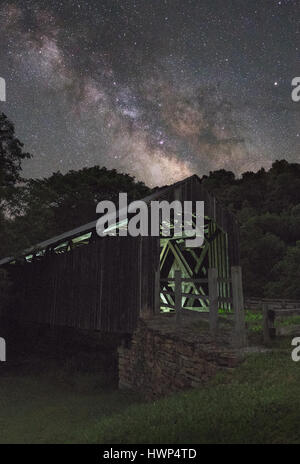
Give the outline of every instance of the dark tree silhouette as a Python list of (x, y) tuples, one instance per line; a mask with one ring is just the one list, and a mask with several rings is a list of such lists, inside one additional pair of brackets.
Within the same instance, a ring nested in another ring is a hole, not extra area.
[(21, 173), (21, 162), (26, 158), (30, 158), (30, 154), (22, 151), (23, 145), (15, 135), (14, 124), (2, 113), (0, 116), (0, 200), (5, 194), (5, 190), (10, 187), (14, 186), (17, 182), (21, 180), (20, 171)]
[(102, 200), (111, 200), (118, 204), (118, 196), (120, 192), (128, 192), (128, 202), (145, 196), (151, 191), (141, 182), (136, 182), (133, 176), (119, 173), (115, 170), (109, 170), (104, 167), (95, 166), (88, 168), (84, 168), (78, 171), (70, 171), (65, 174), (59, 172), (53, 173), (50, 177), (42, 179), (31, 179), (16, 189), (10, 207), (15, 217), (14, 221), (10, 224), (11, 236), (19, 236), (19, 230), (23, 232), (22, 238), (15, 241), (18, 251), (36, 243), (97, 219), (96, 210), (97, 203)]

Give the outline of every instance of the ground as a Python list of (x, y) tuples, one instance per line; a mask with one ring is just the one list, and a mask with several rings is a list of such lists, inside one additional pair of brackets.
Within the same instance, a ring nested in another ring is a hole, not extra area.
[(0, 443), (166, 443), (170, 444), (213, 443), (300, 443), (300, 429), (298, 424), (300, 413), (300, 364), (291, 360), (291, 337), (278, 339), (266, 350), (261, 344), (261, 335), (257, 317), (248, 315), (250, 342), (253, 346), (259, 346), (259, 352), (248, 353), (244, 362), (237, 368), (223, 372), (200, 388), (168, 396), (154, 402), (147, 402), (135, 394), (118, 390), (114, 377), (106, 371), (89, 372), (65, 360), (50, 358), (46, 360), (36, 355), (22, 353), (14, 363), (0, 370), (0, 398), (1, 409), (0, 428)]

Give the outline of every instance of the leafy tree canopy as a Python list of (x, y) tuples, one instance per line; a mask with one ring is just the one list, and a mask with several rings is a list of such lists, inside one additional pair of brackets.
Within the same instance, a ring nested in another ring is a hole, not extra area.
[(29, 154), (23, 151), (23, 145), (15, 135), (14, 126), (4, 114), (0, 112), (0, 255), (3, 255), (9, 246), (9, 231), (7, 227), (8, 222), (6, 215), (7, 204), (12, 198), (14, 194), (16, 186), (22, 179), (21, 176), (21, 164), (24, 159), (31, 158)]
[(0, 200), (4, 196), (8, 188), (13, 187), (17, 182), (21, 180), (20, 171), (21, 173), (21, 162), (26, 158), (30, 158), (30, 155), (22, 150), (23, 145), (15, 135), (14, 126), (3, 113), (0, 116)]
[(243, 268), (244, 284), (245, 293), (251, 296), (299, 297), (297, 272), (293, 273), (296, 267), (296, 257), (299, 257), (300, 221), (300, 164), (294, 163), (289, 163), (285, 160), (274, 161), (269, 171), (262, 169), (255, 173), (246, 171), (240, 178), (235, 177), (233, 173), (222, 170), (211, 172), (208, 176), (204, 176), (202, 180), (210, 191), (214, 193), (224, 205), (232, 210), (237, 216), (241, 225), (241, 259)]
[[(18, 246), (14, 249), (20, 250), (89, 222), (96, 219), (96, 204), (102, 200), (110, 200), (118, 204), (118, 196), (120, 192), (127, 192), (129, 202), (135, 199), (139, 199), (147, 195), (150, 190), (141, 182), (136, 182), (133, 176), (119, 173), (115, 170), (109, 170), (104, 167), (95, 166), (88, 168), (84, 168), (78, 171), (71, 171), (65, 174), (59, 172), (53, 173), (50, 177), (42, 179), (29, 179), (26, 184), (16, 189), (9, 206), (14, 219), (10, 224), (11, 237), (19, 237), (15, 242)], [(20, 240), (19, 234), (21, 230), (23, 235)]]

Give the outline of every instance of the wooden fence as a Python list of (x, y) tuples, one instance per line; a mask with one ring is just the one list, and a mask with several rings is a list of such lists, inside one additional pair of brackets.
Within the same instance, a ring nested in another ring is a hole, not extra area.
[[(233, 310), (234, 322), (233, 342), (236, 347), (241, 347), (246, 345), (246, 337), (243, 296), (241, 266), (231, 266), (231, 278), (224, 279), (218, 277), (218, 272), (216, 268), (209, 268), (208, 273), (208, 278), (183, 278), (180, 270), (175, 270), (175, 278), (169, 278), (161, 279), (162, 282), (174, 282), (174, 290), (162, 291), (161, 293), (174, 296), (174, 308), (177, 325), (180, 325), (182, 310), (182, 297), (188, 297), (189, 299), (208, 300), (209, 302), (208, 310), (209, 314), (209, 323), (210, 331), (213, 336), (217, 336), (219, 321), (219, 307), (224, 301), (224, 297), (220, 295), (220, 284), (226, 283), (231, 285), (232, 291), (232, 297), (227, 297), (226, 301)], [(208, 283), (208, 295), (186, 293), (182, 292), (182, 283), (186, 282), (201, 283)]]
[(278, 310), (285, 309), (295, 309), (300, 308), (300, 300), (284, 298), (274, 298), (252, 297), (245, 297), (244, 301), (245, 309), (254, 310), (254, 311), (258, 310), (262, 311), (264, 302), (268, 304), (268, 309)]
[(295, 333), (300, 333), (300, 324), (295, 324), (284, 327), (277, 326), (276, 328), (275, 324), (276, 318), (279, 319), (285, 318), (289, 316), (300, 316), (300, 307), (296, 308), (288, 309), (269, 309), (269, 304), (265, 301), (262, 300), (263, 316), (263, 327), (264, 343), (269, 344), (276, 336), (287, 335), (291, 335)]

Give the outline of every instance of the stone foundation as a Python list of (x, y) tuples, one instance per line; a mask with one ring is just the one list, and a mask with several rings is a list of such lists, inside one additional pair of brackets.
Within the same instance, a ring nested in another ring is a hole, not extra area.
[(235, 367), (242, 359), (238, 352), (231, 348), (228, 335), (226, 331), (214, 341), (210, 335), (207, 326), (200, 328), (195, 324), (188, 326), (176, 328), (174, 319), (163, 315), (150, 320), (140, 320), (137, 329), (133, 335), (130, 346), (123, 346), (119, 348), (119, 387), (136, 390), (141, 392), (150, 399), (164, 395), (171, 392), (200, 386), (206, 381), (213, 376), (221, 369)]

